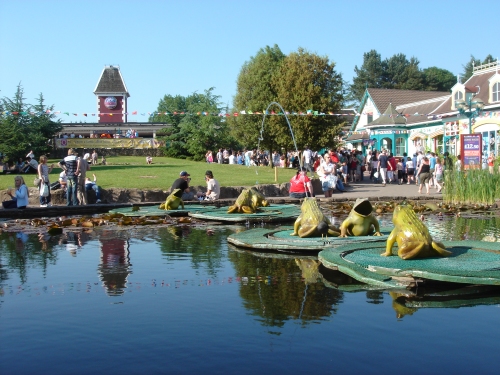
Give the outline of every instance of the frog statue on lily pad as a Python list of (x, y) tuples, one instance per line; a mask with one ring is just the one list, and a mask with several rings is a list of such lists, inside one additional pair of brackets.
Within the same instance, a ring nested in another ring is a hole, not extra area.
[(178, 193), (182, 190), (180, 189), (174, 189), (171, 193), (167, 198), (165, 202), (160, 205), (160, 209), (170, 210), (174, 210), (178, 208), (180, 204), (184, 210), (184, 204), (183, 200), (175, 195), (174, 194)]
[(405, 260), (441, 256), (445, 257), (453, 254), (446, 250), (442, 243), (433, 241), (429, 233), (428, 229), (424, 224), (416, 215), (411, 205), (404, 203), (396, 206), (393, 215), (393, 222), (395, 227), (387, 239), (386, 251), (381, 256), (391, 256), (394, 243), (397, 242), (399, 250), (397, 254), (401, 259)]
[(269, 202), (266, 200), (264, 195), (257, 191), (256, 187), (251, 187), (253, 188), (243, 190), (236, 200), (234, 205), (229, 207), (227, 213), (243, 213), (247, 214), (254, 213), (261, 207), (265, 207), (269, 206)]
[(381, 236), (378, 220), (372, 215), (373, 207), (367, 198), (358, 198), (348, 216), (343, 222), (340, 227), (341, 233), (340, 237), (357, 236), (369, 236), (367, 235)]
[(340, 233), (337, 227), (335, 227), (323, 213), (320, 208), (315, 198), (304, 198), (301, 208), (301, 213), (294, 223), (294, 230), (291, 236), (308, 237), (317, 237), (325, 235), (335, 236), (339, 236)]

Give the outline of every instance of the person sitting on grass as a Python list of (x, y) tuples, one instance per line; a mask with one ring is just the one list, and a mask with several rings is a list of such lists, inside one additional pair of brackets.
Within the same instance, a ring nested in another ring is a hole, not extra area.
[(13, 194), (11, 187), (7, 190), (7, 194), (13, 199), (6, 201), (2, 202), (3, 208), (6, 209), (12, 209), (14, 208), (25, 209), (29, 202), (29, 192), (27, 187), (24, 181), (23, 177), (18, 175), (14, 178), (15, 186), (15, 190)]
[(94, 190), (96, 195), (96, 203), (101, 203), (101, 195), (100, 188), (96, 183), (97, 179), (95, 174), (93, 174), (93, 181), (92, 181), (87, 177), (86, 176), (85, 183), (85, 187), (86, 191)]

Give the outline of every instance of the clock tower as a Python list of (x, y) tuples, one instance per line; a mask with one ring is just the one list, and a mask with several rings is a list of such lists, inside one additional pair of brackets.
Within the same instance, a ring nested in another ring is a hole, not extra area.
[(97, 110), (99, 118), (97, 123), (123, 123), (127, 122), (127, 98), (130, 97), (124, 81), (121, 74), (119, 66), (110, 65), (104, 67), (98, 82), (94, 91), (97, 99)]

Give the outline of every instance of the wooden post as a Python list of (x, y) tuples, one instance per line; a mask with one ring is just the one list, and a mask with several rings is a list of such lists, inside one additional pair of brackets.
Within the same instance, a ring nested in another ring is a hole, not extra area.
[(278, 170), (276, 166), (274, 167), (275, 173), (275, 181), (277, 184), (278, 180)]

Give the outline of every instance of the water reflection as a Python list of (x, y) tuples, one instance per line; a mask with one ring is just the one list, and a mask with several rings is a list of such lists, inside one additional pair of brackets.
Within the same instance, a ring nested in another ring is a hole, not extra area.
[(127, 279), (131, 271), (129, 244), (128, 238), (126, 238), (126, 232), (119, 232), (111, 231), (104, 231), (99, 237), (101, 254), (100, 258), (100, 262), (97, 269), (101, 280), (105, 288), (108, 295), (113, 296), (118, 296), (123, 294), (127, 284)]
[(248, 284), (241, 283), (239, 291), (244, 307), (254, 315), (259, 317), (258, 321), (264, 326), (271, 327), (283, 327), (288, 320), (299, 320), (302, 326), (329, 317), (336, 312), (343, 298), (343, 294), (338, 290), (325, 287), (322, 283), (316, 282), (319, 276), (317, 260), (307, 259), (298, 259), (294, 256), (286, 256), (278, 253), (274, 258), (271, 254), (242, 251), (230, 245), (231, 250), (228, 254), (228, 258), (233, 264), (237, 275), (248, 275)]

